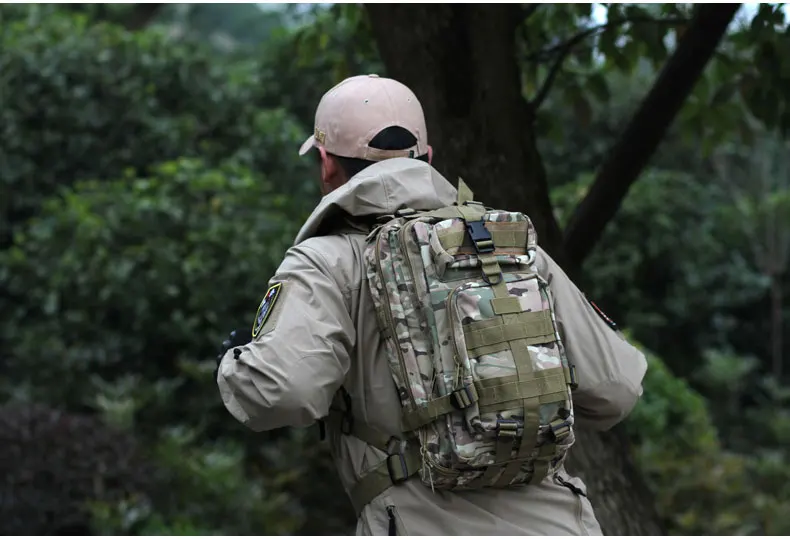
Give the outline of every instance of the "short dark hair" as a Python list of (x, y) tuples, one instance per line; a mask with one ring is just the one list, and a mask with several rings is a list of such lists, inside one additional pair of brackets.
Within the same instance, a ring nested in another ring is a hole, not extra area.
[[(416, 137), (405, 128), (398, 126), (391, 126), (381, 131), (367, 144), (372, 148), (383, 150), (404, 150), (413, 147), (417, 142)], [(350, 158), (336, 155), (326, 152), (336, 159), (347, 178), (350, 179), (357, 174), (369, 166), (377, 162), (356, 158)], [(428, 163), (428, 154), (414, 157)], [(316, 150), (316, 155), (319, 155)]]

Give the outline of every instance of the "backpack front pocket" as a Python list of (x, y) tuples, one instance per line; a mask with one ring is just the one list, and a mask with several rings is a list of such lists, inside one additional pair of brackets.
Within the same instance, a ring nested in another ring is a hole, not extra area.
[(475, 402), (450, 416), (448, 426), (454, 437), (457, 460), (469, 466), (481, 467), (530, 456), (551, 424), (562, 411), (570, 408), (567, 369), (563, 368), (562, 356), (545, 281), (536, 274), (504, 274), (502, 285), (492, 285), (480, 280), (456, 287), (447, 299), (447, 309), (457, 365), (459, 370), (458, 387), (474, 392)]

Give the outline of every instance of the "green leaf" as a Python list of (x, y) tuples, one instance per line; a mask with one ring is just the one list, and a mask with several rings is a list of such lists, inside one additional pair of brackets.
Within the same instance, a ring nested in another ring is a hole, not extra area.
[(603, 73), (598, 72), (593, 74), (588, 77), (586, 82), (587, 88), (594, 97), (600, 101), (605, 102), (610, 99), (610, 93), (608, 83)]

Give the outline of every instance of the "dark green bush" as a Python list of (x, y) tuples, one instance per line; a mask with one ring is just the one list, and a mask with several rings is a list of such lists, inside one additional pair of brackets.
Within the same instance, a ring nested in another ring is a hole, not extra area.
[[(1, 283), (26, 302), (7, 313), (9, 322), (1, 329), (8, 342), (4, 379), (14, 381), (1, 387), (1, 396), (99, 412), (112, 424), (129, 429), (153, 451), (172, 487), (150, 492), (143, 498), (95, 506), (100, 528), (126, 533), (180, 529), (232, 533), (285, 533), (320, 523), (323, 531), (345, 533), (351, 515), (324, 446), (315, 444), (316, 431), (297, 431), (258, 435), (247, 431), (223, 409), (212, 374), (217, 347), (230, 329), (250, 325), (269, 280), (303, 218), (287, 196), (275, 193), (269, 180), (230, 162), (214, 169), (199, 160), (181, 159), (154, 167), (151, 175), (139, 177), (131, 173), (118, 181), (81, 181), (45, 203), (39, 215), (16, 234), (14, 246), (0, 256)], [(327, 515), (312, 523), (304, 519), (305, 501), (319, 497)], [(186, 439), (168, 434), (172, 429), (189, 434)], [(140, 517), (132, 525), (126, 512)]]
[(4, 535), (83, 535), (91, 533), (92, 521), (88, 502), (95, 501), (106, 504), (114, 504), (149, 491), (154, 480), (152, 466), (143, 456), (140, 446), (130, 434), (108, 426), (95, 417), (66, 413), (50, 407), (18, 405), (0, 405), (0, 532)]
[[(722, 190), (693, 176), (670, 171), (650, 170), (632, 188), (614, 219), (608, 224), (603, 236), (586, 262), (580, 285), (619, 325), (629, 328), (638, 340), (665, 359), (674, 373), (681, 376), (690, 376), (699, 365), (698, 360), (706, 349), (731, 346), (735, 343), (734, 323), (743, 318), (745, 308), (755, 324), (738, 326), (738, 337), (751, 343), (751, 348), (743, 353), (758, 353), (754, 346), (766, 346), (767, 310), (760, 312), (758, 300), (766, 295), (767, 283), (754, 269), (745, 256), (748, 246), (733, 237), (717, 209), (730, 202)], [(586, 193), (592, 180), (592, 176), (584, 175), (552, 192), (560, 222), (566, 222), (576, 204)]]
[[(128, 373), (152, 383), (180, 373), (180, 363), (210, 364), (218, 344), (232, 327), (249, 324), (268, 281), (294, 235), (300, 216), (287, 197), (275, 193), (269, 180), (230, 163), (214, 169), (200, 161), (182, 159), (155, 167), (151, 176), (135, 177), (132, 173), (117, 181), (83, 181), (44, 203), (41, 213), (16, 235), (14, 246), (1, 255), (4, 269), (1, 282), (15, 295), (26, 300), (7, 313), (8, 321), (1, 333), (9, 341), (7, 367), (15, 380), (15, 391), (26, 387), (32, 399), (78, 406), (92, 373), (112, 380)], [(201, 402), (187, 400), (165, 413), (176, 416)]]
[(173, 40), (160, 30), (132, 33), (111, 24), (93, 24), (89, 19), (29, 6), (25, 17), (9, 17), (0, 34), (0, 175), (0, 200), (3, 206), (0, 221), (0, 239), (6, 237), (12, 224), (33, 214), (45, 197), (58, 187), (85, 179), (107, 180), (117, 178), (130, 168), (146, 173), (151, 165), (181, 157), (199, 157), (212, 166), (232, 157), (256, 172), (263, 172), (285, 192), (315, 195), (312, 184), (304, 180), (310, 165), (294, 157), (300, 142), (306, 135), (303, 128), (297, 127), (286, 113), (261, 106), (268, 82), (261, 78), (261, 67), (257, 61), (219, 60), (211, 48), (198, 42)]
[[(752, 422), (751, 435), (755, 443), (751, 451), (736, 453), (725, 449), (715, 426), (716, 416), (709, 411), (707, 401), (683, 380), (673, 375), (659, 358), (649, 356), (649, 368), (644, 385), (644, 395), (626, 423), (634, 443), (637, 462), (656, 497), (658, 510), (671, 535), (784, 535), (790, 532), (790, 524), (785, 505), (790, 496), (790, 456), (785, 448), (769, 450), (757, 448), (766, 435), (765, 423)], [(772, 415), (787, 416), (787, 408), (763, 406), (758, 414), (766, 419)], [(699, 361), (710, 372), (721, 359), (711, 355), (706, 361)], [(732, 370), (727, 378), (732, 380), (744, 373)], [(782, 436), (790, 436), (790, 429), (785, 421)]]

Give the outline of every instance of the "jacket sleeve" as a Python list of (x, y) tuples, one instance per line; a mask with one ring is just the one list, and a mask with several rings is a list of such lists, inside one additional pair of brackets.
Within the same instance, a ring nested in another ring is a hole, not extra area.
[(555, 314), (569, 361), (575, 365), (578, 385), (574, 393), (574, 411), (581, 422), (597, 430), (608, 430), (627, 417), (634, 407), (642, 393), (642, 382), (647, 370), (647, 362), (642, 352), (626, 341), (622, 334), (610, 327), (594, 309), (584, 295), (556, 263), (543, 251), (539, 249), (538, 254), (539, 273), (549, 282), (554, 299)]
[[(338, 285), (321, 254), (308, 246), (309, 241), (290, 248), (269, 285), (280, 289), (262, 325), (250, 343), (241, 347), (237, 359), (232, 348), (222, 358), (218, 371), (217, 382), (224, 405), (235, 418), (254, 431), (270, 430), (285, 426), (307, 427), (326, 415), (334, 395), (341, 385), (349, 369), (350, 353), (355, 341), (355, 329), (344, 298), (344, 288)], [(255, 321), (260, 324), (261, 307)]]

